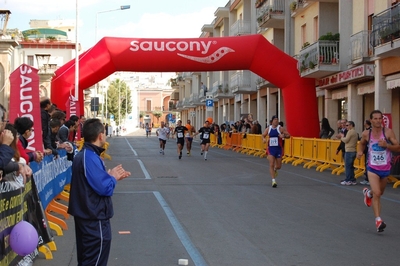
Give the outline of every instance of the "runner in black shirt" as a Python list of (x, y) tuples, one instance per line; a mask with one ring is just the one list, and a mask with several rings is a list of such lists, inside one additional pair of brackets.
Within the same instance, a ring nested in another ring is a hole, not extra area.
[(204, 160), (207, 160), (207, 155), (210, 144), (210, 135), (213, 134), (214, 134), (214, 132), (213, 128), (210, 127), (210, 125), (209, 121), (205, 121), (204, 125), (203, 127), (199, 129), (198, 133), (195, 135), (200, 134), (202, 135), (201, 148), (201, 154), (202, 156), (204, 151)]
[(182, 121), (180, 120), (177, 121), (177, 126), (176, 126), (174, 131), (174, 135), (176, 134), (177, 143), (177, 147), (178, 157), (180, 160), (182, 157), (182, 152), (184, 145), (185, 141), (185, 137), (184, 132), (189, 130), (184, 126), (182, 126)]

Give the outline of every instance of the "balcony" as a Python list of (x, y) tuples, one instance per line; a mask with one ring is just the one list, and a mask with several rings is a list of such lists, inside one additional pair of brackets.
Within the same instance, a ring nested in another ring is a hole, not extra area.
[(50, 74), (50, 75), (54, 74), (54, 72), (60, 67), (57, 67), (57, 64), (42, 64), (44, 65), (39, 68), (38, 74)]
[(183, 80), (187, 80), (185, 79), (191, 80), (192, 78), (192, 72), (182, 72), (182, 76)]
[(284, 27), (284, 10), (285, 5), (284, 0), (268, 0), (263, 2), (261, 0), (259, 6), (256, 10), (256, 14), (258, 25), (261, 28), (278, 28), (283, 29)]
[(183, 101), (182, 106), (183, 110), (185, 110), (190, 108), (194, 108), (197, 106), (193, 104), (192, 104), (189, 99), (190, 98), (184, 98)]
[(400, 52), (400, 2), (394, 6), (378, 14), (372, 18), (372, 22), (371, 43), (375, 50), (375, 56), (385, 57), (394, 56), (398, 56)]
[(179, 92), (175, 92), (175, 91), (171, 93), (170, 99), (173, 100), (179, 100)]
[(199, 94), (196, 93), (192, 93), (189, 98), (189, 103), (194, 106), (198, 106), (203, 105), (205, 104), (201, 102), (199, 98)]
[(295, 17), (300, 14), (304, 12), (301, 12), (306, 9), (306, 8), (310, 6), (309, 2), (314, 2), (316, 1), (299, 0), (295, 0), (290, 3), (291, 16), (294, 17)]
[(169, 101), (169, 111), (174, 110), (178, 109), (177, 108), (177, 103), (174, 101)]
[(212, 92), (214, 100), (216, 100), (232, 98), (233, 96), (232, 90), (229, 87), (228, 81), (225, 81), (220, 84), (217, 82), (213, 87)]
[(176, 110), (179, 111), (180, 111), (184, 110), (183, 105), (183, 101), (177, 101), (175, 107), (176, 105)]
[(256, 80), (256, 84), (258, 88), (267, 87), (273, 88), (277, 88), (278, 87), (267, 80), (261, 77), (258, 77)]
[(243, 94), (256, 92), (256, 89), (251, 87), (251, 72), (247, 70), (243, 71), (239, 71), (232, 75), (231, 74), (230, 83), (230, 87), (233, 94)]
[(365, 62), (369, 62), (370, 58), (373, 54), (373, 49), (369, 41), (370, 36), (370, 32), (366, 30), (353, 34), (350, 38), (350, 45), (351, 43), (350, 55), (352, 64), (359, 64)]
[(204, 103), (206, 98), (205, 95), (204, 89), (200, 89), (198, 97), (199, 97), (199, 101), (203, 103)]
[(232, 36), (248, 35), (251, 34), (251, 21), (239, 20), (238, 19), (235, 23), (234, 22), (230, 28), (230, 32)]
[(340, 72), (339, 57), (339, 41), (319, 41), (312, 44), (301, 50), (298, 56), (298, 67), (301, 77), (315, 78), (319, 78), (330, 75), (336, 72)]

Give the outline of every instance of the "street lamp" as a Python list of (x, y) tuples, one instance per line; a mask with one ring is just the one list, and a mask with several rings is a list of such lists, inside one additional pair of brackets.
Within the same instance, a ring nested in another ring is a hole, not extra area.
[[(121, 8), (116, 9), (106, 10), (97, 12), (96, 14), (95, 31), (95, 43), (97, 42), (97, 38), (98, 20), (98, 14), (103, 13), (117, 11), (130, 9), (130, 5), (123, 5), (119, 7)], [(104, 98), (102, 101), (102, 118), (104, 121)], [(97, 86), (97, 91), (98, 89), (98, 84)], [(106, 107), (107, 109), (107, 104), (106, 103)], [(106, 116), (107, 114), (107, 110), (106, 111)], [(107, 120), (107, 117), (106, 118)]]
[(117, 9), (106, 10), (97, 12), (96, 15), (95, 37), (95, 42), (97, 42), (97, 36), (98, 20), (98, 14), (103, 13), (115, 11), (125, 10), (130, 9), (130, 5), (121, 5), (123, 6), (119, 6), (121, 7)]

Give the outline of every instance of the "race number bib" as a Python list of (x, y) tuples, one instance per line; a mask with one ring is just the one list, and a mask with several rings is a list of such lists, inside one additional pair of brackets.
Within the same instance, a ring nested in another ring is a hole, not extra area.
[(273, 147), (271, 146), (277, 146), (279, 145), (278, 141), (278, 137), (273, 137), (269, 138), (269, 146)]
[(183, 133), (182, 132), (178, 132), (177, 136), (179, 137), (177, 138), (183, 138)]
[(190, 137), (190, 133), (188, 131), (186, 134), (186, 137)]
[(382, 165), (386, 165), (387, 163), (386, 150), (382, 151), (371, 151), (371, 157), (370, 161), (371, 165), (378, 166)]
[(207, 132), (203, 133), (203, 139), (209, 139), (209, 133), (205, 133)]

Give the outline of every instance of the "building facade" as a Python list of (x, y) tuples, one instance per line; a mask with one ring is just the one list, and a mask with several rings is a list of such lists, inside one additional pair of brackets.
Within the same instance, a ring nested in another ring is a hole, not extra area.
[[(332, 127), (336, 129), (337, 120), (344, 118), (355, 122), (357, 132), (362, 132), (364, 120), (369, 118), (370, 111), (377, 109), (388, 115), (390, 126), (398, 136), (400, 132), (400, 20), (400, 2), (393, 0), (285, 0), (230, 0), (224, 7), (220, 7), (214, 12), (215, 18), (211, 23), (203, 26), (201, 37), (219, 37), (252, 34), (262, 34), (267, 40), (298, 61), (299, 75), (306, 78), (314, 78), (319, 118), (327, 117)], [(264, 126), (273, 115), (277, 114), (281, 120), (285, 121), (285, 111), (280, 88), (247, 70), (234, 71), (192, 72), (179, 73), (175, 90), (171, 98), (171, 103), (182, 115), (183, 120), (195, 114), (197, 128), (208, 117), (212, 117), (218, 124), (239, 120), (244, 114), (250, 114)], [(211, 112), (205, 105), (206, 97), (213, 99), (214, 104)], [(307, 116), (300, 111), (299, 119), (304, 119), (304, 125), (307, 126)], [(203, 82), (208, 92), (204, 93)]]

